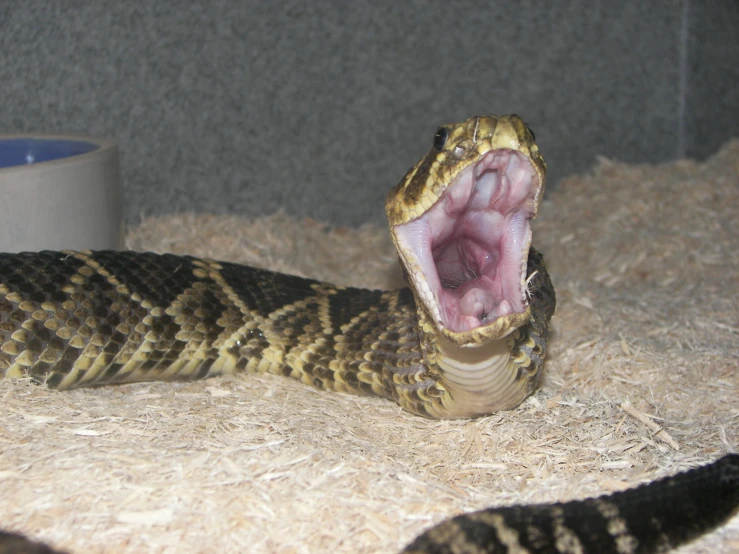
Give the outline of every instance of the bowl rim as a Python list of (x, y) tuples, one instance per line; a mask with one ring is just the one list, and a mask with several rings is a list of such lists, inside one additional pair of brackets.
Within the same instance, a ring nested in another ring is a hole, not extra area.
[(97, 147), (87, 152), (46, 161), (15, 165), (7, 167), (0, 167), (0, 175), (6, 175), (15, 172), (23, 171), (27, 172), (34, 168), (44, 169), (53, 164), (57, 165), (78, 163), (87, 161), (91, 158), (108, 155), (112, 151), (117, 151), (117, 140), (99, 136), (79, 134), (29, 133), (0, 133), (0, 141), (7, 140), (20, 140), (27, 139), (84, 142), (95, 144)]

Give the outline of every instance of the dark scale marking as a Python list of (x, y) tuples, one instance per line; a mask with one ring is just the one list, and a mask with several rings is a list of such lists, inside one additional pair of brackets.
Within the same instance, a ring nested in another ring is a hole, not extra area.
[(279, 372), (282, 376), (289, 377), (291, 376), (293, 370), (290, 366), (286, 365), (284, 365), (280, 367)]
[(162, 319), (155, 319), (152, 323), (150, 327), (151, 331), (157, 336), (161, 335), (165, 329), (165, 321), (162, 321)]
[(333, 380), (333, 372), (329, 369), (321, 365), (314, 364), (310, 362), (305, 363), (310, 366), (310, 371), (308, 372), (318, 379), (320, 379), (322, 382), (329, 383)]
[(394, 345), (399, 345), (400, 338), (401, 338), (399, 333), (396, 329), (386, 334), (385, 340), (390, 343)]
[(40, 542), (33, 541), (20, 534), (8, 532), (0, 530), (0, 553), (5, 554), (69, 554), (68, 551), (58, 550)]
[(348, 384), (356, 386), (360, 383), (359, 382), (357, 376), (357, 374), (353, 372), (348, 372), (344, 375), (344, 379)]
[(341, 327), (351, 322), (352, 319), (373, 306), (377, 306), (382, 295), (382, 291), (351, 288), (337, 289), (336, 293), (329, 296), (329, 315), (333, 330), (336, 335), (340, 332)]
[(415, 299), (412, 292), (410, 288), (406, 287), (398, 291), (397, 301), (399, 309), (404, 308), (411, 308), (414, 312), (416, 308)]
[(115, 362), (109, 364), (101, 374), (100, 380), (104, 382), (109, 382), (116, 383), (115, 379), (118, 374), (123, 368), (124, 364)]
[(36, 361), (33, 365), (31, 370), (33, 374), (38, 375), (47, 375), (52, 373), (55, 369), (57, 364), (56, 363), (52, 364), (47, 362), (41, 361)]
[(58, 387), (62, 380), (64, 375), (59, 373), (55, 371), (55, 372), (49, 375), (46, 383), (50, 388), (54, 388)]
[(132, 293), (137, 293), (159, 307), (167, 307), (185, 290), (190, 288), (198, 279), (193, 272), (196, 267), (193, 263), (194, 258), (186, 256), (177, 256), (169, 254), (162, 255), (147, 253), (102, 251), (95, 254), (91, 257), (105, 268), (115, 268), (111, 271), (118, 281), (125, 285)]
[(151, 370), (155, 368), (159, 363), (159, 359), (155, 355), (155, 351), (149, 354), (151, 357), (145, 360), (141, 363), (140, 367), (145, 370)]
[(39, 321), (34, 328), (35, 338), (29, 343), (29, 347), (33, 348), (36, 346), (40, 347), (42, 342), (45, 345), (49, 343), (52, 339), (52, 332), (48, 329), (42, 326), (42, 325)]
[(527, 263), (527, 276), (536, 272), (534, 279), (534, 286), (531, 292), (531, 298), (530, 303), (537, 312), (537, 317), (534, 321), (549, 321), (554, 313), (556, 305), (556, 298), (555, 291), (545, 267), (543, 255), (534, 248), (530, 247)]
[(222, 268), (220, 273), (223, 278), (250, 310), (265, 318), (275, 311), (284, 306), (317, 295), (312, 285), (319, 284), (316, 281), (288, 275), (229, 263), (221, 263)]
[(91, 313), (95, 316), (101, 319), (106, 319), (115, 313), (111, 311), (112, 302), (107, 302), (104, 304), (96, 305), (93, 309)]
[[(405, 202), (410, 205), (417, 204), (426, 192), (424, 186), (429, 175), (432, 166), (435, 160), (429, 156), (419, 162), (417, 170), (413, 181), (409, 183), (405, 189), (404, 198)], [(400, 184), (405, 184), (408, 176), (413, 170), (412, 168), (401, 181)], [(389, 194), (393, 195), (399, 185)]]
[(36, 336), (35, 336), (26, 344), (26, 348), (27, 348), (35, 352), (40, 352), (43, 348), (43, 344), (41, 340)]
[(69, 282), (69, 278), (76, 273), (85, 263), (63, 253), (44, 251), (39, 253), (0, 254), (0, 266), (3, 270), (0, 274), (0, 282), (4, 282), (26, 299), (40, 304), (46, 301), (61, 301), (67, 298), (60, 290), (59, 284)]
[(206, 338), (209, 342), (215, 341), (222, 330), (217, 323), (221, 316), (227, 308), (212, 289), (209, 289), (200, 294), (199, 303), (202, 309), (202, 316), (199, 323), (207, 329)]
[(67, 347), (62, 353), (59, 359), (55, 365), (54, 371), (59, 374), (64, 375), (71, 371), (75, 361), (78, 357), (79, 353), (73, 347)]
[(79, 318), (77, 316), (73, 316), (66, 320), (66, 326), (75, 329), (79, 328), (81, 326), (81, 322)]
[[(24, 311), (18, 309), (14, 309), (9, 313), (8, 318), (9, 320), (21, 324), (26, 321), (27, 315)], [(15, 325), (16, 328), (21, 325)]]
[(231, 350), (241, 357), (239, 361), (240, 367), (244, 368), (248, 362), (252, 357), (260, 357), (263, 350), (264, 350), (270, 346), (269, 342), (259, 329), (248, 331), (246, 335), (244, 335), (240, 345), (233, 346)]
[(508, 552), (507, 548), (498, 535), (498, 530), (493, 526), (481, 524), (477, 521), (471, 518), (461, 519), (456, 522), (459, 528), (459, 532), (465, 537), (465, 542), (479, 546), (490, 552)]
[(203, 362), (199, 367), (195, 373), (192, 378), (198, 380), (205, 378), (208, 374), (212, 366), (216, 359), (211, 358), (203, 361)]
[(295, 338), (302, 336), (306, 333), (305, 329), (313, 323), (314, 319), (303, 309), (298, 311), (291, 311), (279, 316), (273, 320), (274, 328), (285, 336)]
[(55, 350), (62, 351), (64, 348), (64, 341), (58, 337), (54, 336), (49, 342), (49, 347), (54, 349)]
[(500, 512), (508, 527), (515, 529), (520, 533), (519, 540), (520, 544), (533, 552), (544, 551), (556, 542), (560, 526), (568, 530), (577, 537), (581, 544), (587, 548), (586, 552), (615, 552), (616, 544), (614, 538), (608, 531), (608, 520), (598, 516), (598, 512), (589, 504), (581, 503), (572, 503), (564, 510), (561, 516), (549, 505), (539, 505), (520, 507), (502, 508)]

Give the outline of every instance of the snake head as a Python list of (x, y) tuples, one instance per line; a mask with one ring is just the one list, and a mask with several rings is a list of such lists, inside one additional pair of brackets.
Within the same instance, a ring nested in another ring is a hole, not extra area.
[(517, 115), (500, 116), (478, 116), (457, 124), (442, 125), (436, 132), (432, 148), (388, 195), (386, 209), (392, 234), (406, 277), (417, 299), (423, 318), (432, 322), (435, 330), (459, 346), (476, 346), (505, 337), (531, 319), (527, 291), (527, 261), (531, 238), (530, 220), (536, 215), (544, 188), (546, 166), (535, 143), (533, 133)]

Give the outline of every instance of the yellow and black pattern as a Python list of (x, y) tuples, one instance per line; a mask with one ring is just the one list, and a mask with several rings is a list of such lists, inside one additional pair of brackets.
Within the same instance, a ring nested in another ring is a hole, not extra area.
[[(194, 380), (235, 372), (267, 372), (288, 376), (318, 388), (356, 394), (373, 394), (392, 399), (413, 413), (437, 418), (442, 409), (443, 388), (438, 385), (440, 373), (423, 358), (415, 299), (409, 289), (386, 292), (342, 287), (241, 265), (182, 256), (127, 252), (67, 252), (0, 254), (0, 375), (16, 378), (29, 377), (56, 389), (157, 380)], [(539, 279), (537, 314), (530, 325), (520, 330), (514, 353), (523, 371), (539, 370), (546, 346), (547, 324), (553, 310), (553, 293), (549, 279)], [(532, 249), (530, 256), (531, 269), (545, 275), (542, 256)]]
[(648, 554), (667, 552), (722, 524), (739, 511), (739, 454), (729, 454), (711, 464), (607, 496), (563, 503), (492, 508), (459, 516), (446, 520), (417, 537), (403, 552), (409, 554)]

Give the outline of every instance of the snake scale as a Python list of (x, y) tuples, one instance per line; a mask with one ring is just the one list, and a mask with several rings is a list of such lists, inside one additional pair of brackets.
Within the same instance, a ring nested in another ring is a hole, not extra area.
[[(480, 116), (438, 128), (430, 150), (387, 196), (386, 212), (408, 289), (378, 291), (344, 287), (240, 265), (192, 257), (128, 252), (51, 252), (0, 254), (0, 374), (7, 378), (28, 378), (57, 389), (156, 380), (191, 380), (238, 372), (266, 372), (292, 377), (317, 388), (355, 394), (373, 394), (392, 399), (409, 412), (431, 418), (474, 417), (517, 406), (538, 387), (556, 298), (541, 255), (531, 247), (530, 221), (536, 214), (543, 194), (546, 168), (530, 128), (517, 116)], [(493, 508), (448, 519), (419, 536), (404, 551), (418, 553), (610, 553), (663, 552), (720, 524), (736, 512), (739, 501), (739, 455), (728, 455), (713, 464), (614, 495), (560, 504)], [(0, 532), (0, 553), (31, 551), (32, 544), (20, 535)]]

